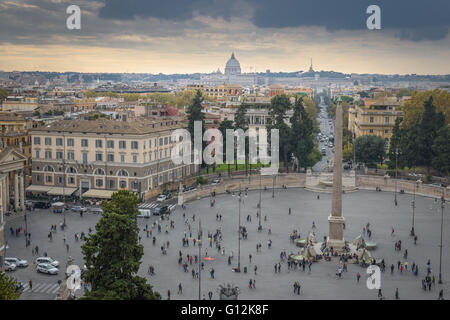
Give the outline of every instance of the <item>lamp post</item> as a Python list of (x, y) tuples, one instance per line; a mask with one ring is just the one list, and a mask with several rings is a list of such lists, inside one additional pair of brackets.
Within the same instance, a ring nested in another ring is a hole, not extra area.
[(414, 222), (415, 218), (415, 204), (416, 192), (416, 188), (419, 183), (420, 180), (418, 180), (414, 182), (414, 189), (412, 205), (412, 211), (412, 226), (410, 234), (411, 236), (415, 236)]
[(240, 248), (241, 230), (241, 186), (239, 186), (239, 193), (238, 197), (239, 207), (238, 214), (239, 212), (238, 221), (238, 259), (238, 270), (240, 273)]
[(259, 223), (258, 230), (260, 231), (262, 230), (261, 219), (262, 212), (261, 211), (261, 206), (262, 194), (261, 196), (262, 190), (262, 181), (261, 183), (262, 175), (260, 171), (260, 180), (259, 197)]
[(443, 216), (445, 200), (444, 195), (441, 198), (441, 224), (440, 243), (440, 254), (439, 273), (439, 278), (438, 283), (441, 284), (443, 283), (442, 278), (442, 272), (441, 274), (442, 266), (442, 250), (443, 232)]
[(201, 223), (201, 219), (199, 219), (199, 224), (198, 243), (199, 257), (198, 261), (199, 279), (198, 298), (200, 301), (201, 299), (201, 254), (202, 240), (201, 242), (202, 236)]
[(396, 162), (395, 179), (395, 186), (394, 199), (394, 203), (396, 207), (397, 205), (397, 182), (398, 166), (398, 147), (396, 147)]

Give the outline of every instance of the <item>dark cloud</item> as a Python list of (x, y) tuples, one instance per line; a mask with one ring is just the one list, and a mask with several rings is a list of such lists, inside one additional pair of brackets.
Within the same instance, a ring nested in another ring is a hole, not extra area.
[(328, 31), (345, 30), (366, 30), (366, 10), (369, 5), (375, 4), (380, 6), (382, 13), (381, 17), (383, 29), (397, 30), (399, 39), (416, 41), (425, 40), (440, 40), (447, 36), (450, 23), (450, 0), (299, 0), (127, 0), (105, 0), (105, 5), (100, 11), (100, 17), (127, 20), (137, 17), (146, 18), (150, 17), (175, 21), (187, 21), (197, 14), (228, 19), (234, 16), (242, 17), (250, 14), (250, 18), (254, 25), (261, 28), (276, 28), (318, 26), (324, 26)]

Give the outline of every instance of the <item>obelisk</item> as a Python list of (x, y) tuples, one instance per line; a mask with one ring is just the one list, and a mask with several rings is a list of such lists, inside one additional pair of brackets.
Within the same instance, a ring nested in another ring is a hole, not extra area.
[(333, 172), (333, 192), (331, 213), (328, 218), (329, 224), (329, 235), (327, 241), (327, 247), (332, 247), (337, 250), (342, 249), (345, 245), (343, 234), (343, 224), (345, 220), (342, 216), (342, 147), (343, 113), (340, 96), (339, 98), (338, 96), (335, 117), (335, 131), (334, 135), (335, 139), (334, 167)]

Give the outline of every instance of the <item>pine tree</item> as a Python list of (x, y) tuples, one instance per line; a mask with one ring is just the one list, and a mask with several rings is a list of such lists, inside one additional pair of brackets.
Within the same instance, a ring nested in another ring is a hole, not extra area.
[(1, 271), (0, 272), (0, 300), (14, 300), (19, 299), (20, 295), (20, 292), (16, 291), (17, 283), (14, 279), (9, 277), (5, 272)]
[(445, 125), (438, 131), (432, 147), (435, 156), (432, 161), (433, 168), (440, 172), (441, 174), (449, 176), (450, 172), (450, 129), (448, 125)]
[[(203, 97), (201, 91), (197, 90), (196, 94), (191, 104), (188, 108), (187, 112), (189, 124), (188, 122), (188, 130), (191, 136), (191, 142), (192, 150), (194, 150), (194, 123), (197, 121), (201, 121), (202, 127), (201, 137), (202, 139), (202, 148), (201, 153), (204, 149), (206, 144), (203, 140), (203, 134), (205, 129), (204, 122), (205, 115), (202, 111), (202, 105)], [(205, 165), (202, 161), (202, 168)]]
[(88, 268), (83, 277), (92, 288), (86, 292), (83, 299), (92, 300), (146, 300), (161, 299), (159, 293), (153, 291), (151, 285), (146, 283), (146, 279), (137, 275), (143, 254), (143, 246), (137, 242), (139, 230), (137, 223), (137, 205), (140, 201), (135, 194), (125, 189), (114, 193), (110, 202), (104, 202), (102, 207), (103, 211), (102, 216), (96, 225), (96, 232), (86, 237), (85, 243), (81, 246), (85, 261)]
[(314, 147), (313, 136), (312, 137), (313, 129), (313, 123), (305, 109), (302, 102), (302, 98), (296, 98), (294, 106), (294, 113), (290, 120), (292, 125), (291, 136), (291, 144), (293, 148), (293, 152), (298, 161), (298, 169), (311, 165), (310, 160), (310, 155)]
[(284, 94), (275, 96), (271, 99), (271, 103), (269, 109), (270, 122), (267, 126), (268, 133), (272, 129), (279, 129), (279, 146), (280, 154), (283, 159), (286, 172), (290, 171), (289, 170), (289, 157), (292, 152), (292, 138), (291, 128), (286, 124), (285, 120), (287, 111), (291, 108), (291, 104), (288, 96)]
[[(219, 127), (219, 131), (222, 133), (223, 143), (223, 154), (226, 155), (226, 149), (227, 145), (226, 136), (226, 130), (229, 129), (233, 129), (233, 122), (230, 120), (224, 120), (220, 123)], [(231, 164), (229, 163), (227, 163), (228, 169), (228, 176), (231, 176)], [(226, 158), (225, 157), (224, 162), (226, 162)]]

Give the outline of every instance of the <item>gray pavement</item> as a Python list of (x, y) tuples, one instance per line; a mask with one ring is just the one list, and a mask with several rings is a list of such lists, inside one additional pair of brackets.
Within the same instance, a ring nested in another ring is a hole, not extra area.
[[(313, 263), (311, 271), (288, 271), (286, 264), (282, 264), (281, 273), (274, 274), (274, 264), (280, 261), (280, 251), (295, 252), (300, 250), (289, 241), (289, 233), (296, 228), (303, 237), (310, 232), (313, 220), (317, 226), (315, 233), (319, 242), (328, 232), (328, 217), (331, 207), (331, 194), (320, 194), (320, 200), (316, 199), (317, 194), (300, 188), (277, 190), (273, 200), (271, 190), (262, 191), (262, 218), (267, 214), (268, 221), (262, 223), (264, 229), (261, 233), (257, 232), (258, 221), (256, 216), (259, 191), (251, 191), (244, 200), (241, 209), (241, 223), (249, 230), (248, 239), (241, 241), (241, 268), (248, 266), (249, 273), (234, 273), (231, 269), (237, 265), (238, 247), (238, 199), (230, 195), (218, 195), (214, 209), (210, 207), (209, 198), (198, 200), (187, 204), (186, 214), (191, 224), (192, 235), (196, 237), (200, 217), (204, 236), (220, 227), (223, 235), (224, 256), (207, 244), (208, 254), (215, 261), (205, 261), (205, 269), (202, 273), (202, 295), (212, 291), (214, 300), (218, 298), (216, 290), (218, 284), (230, 282), (239, 286), (241, 290), (240, 299), (377, 299), (377, 291), (367, 289), (365, 269), (351, 264), (341, 280), (335, 275), (337, 267), (336, 263), (322, 262)], [(382, 290), (387, 299), (393, 299), (395, 288), (399, 287), (400, 299), (437, 299), (439, 290), (444, 288), (444, 298), (450, 296), (450, 252), (448, 248), (450, 219), (447, 207), (444, 213), (444, 226), (443, 285), (436, 284), (429, 293), (422, 290), (420, 281), (425, 275), (427, 259), (431, 259), (432, 273), (438, 278), (440, 226), (440, 204), (429, 198), (416, 197), (415, 229), (418, 236), (417, 246), (409, 235), (412, 218), (411, 205), (412, 195), (402, 194), (398, 196), (399, 207), (393, 206), (393, 193), (362, 191), (343, 194), (343, 215), (346, 219), (345, 238), (351, 241), (360, 234), (367, 221), (371, 224), (372, 238), (378, 245), (377, 250), (373, 251), (374, 256), (386, 259), (387, 266), (403, 260), (403, 252), (394, 251), (394, 242), (402, 239), (402, 249), (409, 249), (408, 262), (419, 264), (419, 276), (415, 277), (410, 271), (401, 273), (396, 270), (392, 276), (388, 270), (382, 276)], [(172, 299), (198, 299), (198, 279), (193, 279), (190, 271), (194, 266), (189, 266), (189, 272), (185, 273), (177, 262), (179, 249), (185, 254), (198, 255), (198, 247), (182, 247), (181, 241), (186, 227), (183, 220), (181, 208), (177, 208), (170, 217), (175, 221), (175, 229), (170, 229), (169, 234), (164, 233), (166, 221), (162, 224), (163, 232), (159, 234), (155, 228), (152, 233), (158, 238), (155, 247), (143, 230), (146, 224), (150, 227), (155, 218), (138, 220), (145, 249), (140, 272), (166, 300), (168, 288)], [(38, 245), (41, 255), (44, 251), (61, 262), (60, 274), (56, 276), (37, 274), (32, 266), (9, 273), (25, 283), (32, 279), (35, 286), (39, 283), (45, 292), (23, 292), (21, 299), (54, 299), (53, 284), (64, 277), (65, 261), (69, 255), (76, 259), (74, 263), (83, 266), (80, 243), (74, 241), (74, 232), (88, 232), (88, 227), (94, 227), (99, 215), (87, 213), (81, 218), (78, 213), (66, 212), (67, 226), (65, 234), (71, 250), (67, 253), (63, 240), (64, 233), (59, 228), (62, 216), (45, 210), (37, 211), (28, 215), (28, 223), (31, 234), (32, 247)], [(7, 223), (5, 235), (9, 246), (6, 256), (16, 256), (32, 261), (31, 247), (25, 248), (24, 236), (11, 236), (8, 232), (10, 225), (14, 228), (25, 225), (21, 217)], [(47, 237), (51, 224), (57, 224), (59, 229), (50, 243)], [(300, 297), (293, 293), (293, 284), (297, 280), (302, 286)], [(167, 241), (171, 241), (167, 255), (161, 255), (160, 246)], [(152, 276), (147, 275), (148, 264), (154, 265), (156, 274)], [(249, 279), (256, 279), (256, 289), (247, 288)], [(232, 266), (226, 263), (231, 249), (233, 253)], [(210, 279), (209, 268), (215, 268), (215, 279)], [(363, 276), (357, 285), (355, 276), (358, 271)], [(256, 252), (257, 242), (263, 243), (261, 252)], [(183, 294), (177, 295), (179, 282), (183, 287)], [(216, 221), (216, 213), (222, 213), (222, 222)], [(274, 241), (270, 250), (267, 246), (267, 239)], [(258, 266), (257, 276), (253, 271), (254, 265)], [(395, 228), (395, 235), (391, 237), (391, 227)], [(248, 257), (250, 252), (253, 256), (251, 264)], [(292, 207), (292, 214), (288, 215), (288, 207)], [(246, 217), (251, 214), (251, 222), (247, 222)], [(269, 227), (273, 230), (270, 236), (267, 231)], [(194, 213), (196, 217), (195, 222), (191, 221)]]

